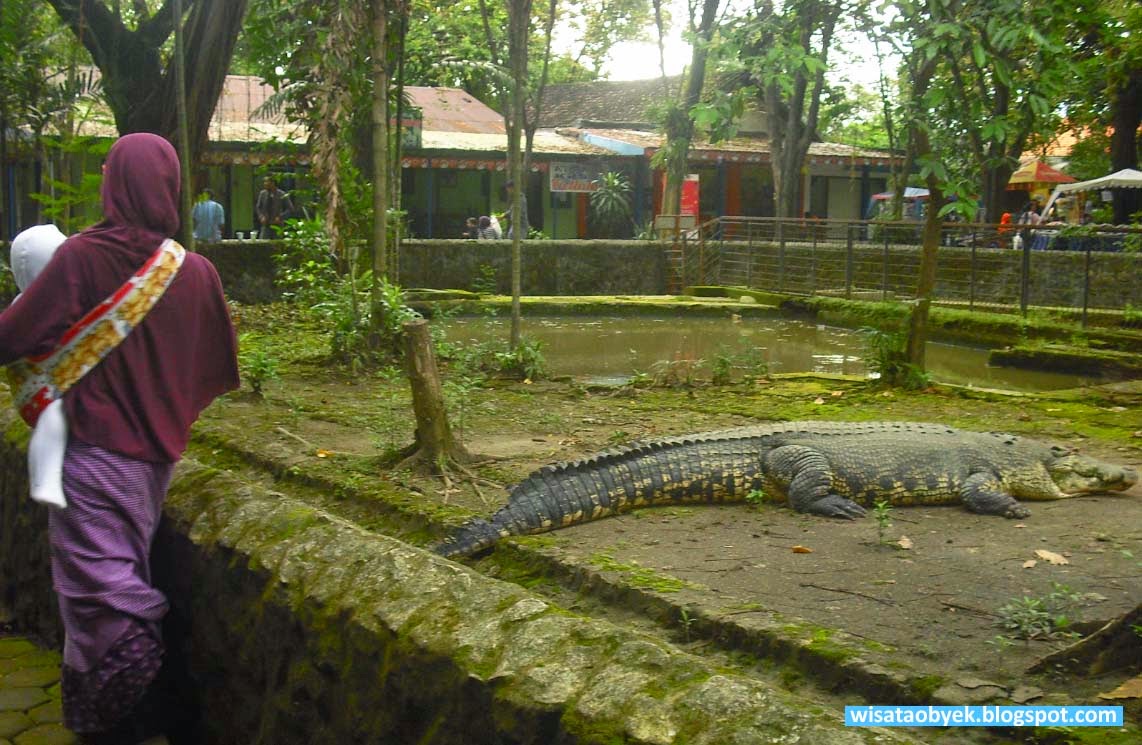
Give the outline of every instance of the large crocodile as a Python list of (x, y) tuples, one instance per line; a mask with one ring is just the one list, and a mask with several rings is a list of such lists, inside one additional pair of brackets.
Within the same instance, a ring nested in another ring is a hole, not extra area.
[(476, 518), (462, 526), (434, 550), (446, 556), (466, 556), (484, 550), (503, 537), (549, 531), (647, 505), (741, 501), (754, 490), (762, 490), (769, 498), (782, 497), (797, 511), (851, 519), (865, 515), (865, 507), (882, 500), (894, 505), (960, 503), (973, 512), (1019, 518), (1030, 514), (1016, 499), (1048, 500), (1128, 488), (1138, 480), (1135, 470), (1094, 460), (1060, 446), (1052, 446), (1010, 434), (969, 432), (934, 423), (805, 421), (752, 426), (671, 438), (605, 451), (584, 459), (541, 467), (512, 489), (507, 503), (488, 519)]

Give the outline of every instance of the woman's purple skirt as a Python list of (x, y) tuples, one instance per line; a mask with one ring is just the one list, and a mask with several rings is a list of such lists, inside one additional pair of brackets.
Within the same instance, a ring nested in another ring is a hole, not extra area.
[(73, 440), (68, 446), (64, 466), (64, 488), (69, 506), (62, 510), (51, 509), (49, 520), (53, 581), (66, 634), (63, 656), (62, 681), (64, 724), (75, 733), (108, 731), (132, 710), (158, 672), (163, 652), (159, 623), (169, 608), (164, 594), (151, 585), (149, 554), (174, 464), (141, 461)]

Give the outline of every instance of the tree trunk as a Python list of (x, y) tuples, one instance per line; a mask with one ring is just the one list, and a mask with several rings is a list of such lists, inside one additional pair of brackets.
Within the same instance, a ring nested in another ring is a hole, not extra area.
[[(921, 256), (916, 294), (917, 300), (910, 318), (906, 352), (908, 362), (922, 372), (925, 368), (926, 332), (931, 299), (936, 277), (937, 254), (941, 235), (941, 219), (939, 213), (943, 200), (941, 185), (935, 173), (931, 171), (927, 178), (929, 194), (922, 240)], [(925, 112), (912, 111), (908, 121), (910, 146), (915, 154), (921, 157), (929, 154), (931, 150), (929, 131), (924, 120), (929, 114)], [(931, 82), (934, 71), (934, 61), (930, 59), (918, 67), (912, 76), (913, 100), (922, 102)]]
[(410, 384), (416, 421), (415, 442), (402, 465), (412, 462), (426, 465), (435, 472), (440, 472), (451, 462), (464, 462), (470, 459), (468, 453), (454, 438), (447, 418), (441, 382), (434, 354), (427, 320), (418, 319), (404, 323), (406, 371)]
[(521, 308), (520, 304), (522, 263), (521, 246), (528, 221), (523, 213), (523, 197), (527, 186), (521, 147), (521, 135), (524, 123), (528, 62), (528, 42), (531, 20), (532, 0), (509, 0), (510, 17), (509, 22), (509, 62), (513, 80), (511, 100), (511, 118), (508, 128), (508, 149), (510, 177), (514, 184), (511, 207), (512, 213), (511, 285), (512, 297), (511, 312), (510, 349), (517, 349), (521, 340)]
[[(1127, 80), (1121, 83), (1114, 91), (1113, 133), (1111, 137), (1111, 156), (1112, 172), (1126, 168), (1138, 168), (1137, 147), (1137, 132), (1142, 120), (1142, 70), (1135, 69)], [(1113, 196), (1114, 220), (1115, 224), (1128, 224), (1132, 213), (1142, 209), (1142, 197), (1137, 189), (1114, 189)]]
[[(185, 47), (181, 24), (175, 24), (174, 31), (175, 42), (172, 63), (174, 71), (177, 121), (177, 138), (175, 142), (179, 155), (181, 180), (180, 225), (177, 238), (188, 251), (195, 251), (195, 240), (192, 221), (193, 201), (191, 170), (193, 166), (193, 153), (189, 145), (189, 126), (186, 96), (186, 84)], [(174, 16), (179, 19), (182, 14), (182, 0), (173, 0)]]
[[(166, 3), (154, 14), (140, 19), (135, 30), (128, 29), (119, 15), (97, 0), (50, 0), (58, 15), (90, 52), (93, 62), (100, 69), (105, 93), (120, 135), (136, 132), (153, 132), (176, 142), (177, 125), (177, 94), (173, 70), (163, 62), (162, 48), (180, 19), (175, 17), (173, 3)], [(188, 55), (185, 61), (189, 147), (192, 153), (201, 152), (207, 141), (209, 124), (225, 81), (237, 36), (240, 31), (249, 0), (186, 0), (189, 14), (183, 27)]]
[(682, 184), (688, 169), (688, 154), (693, 134), (693, 121), (689, 112), (700, 101), (705, 79), (709, 43), (713, 32), (720, 0), (703, 0), (702, 15), (696, 41), (693, 46), (691, 66), (680, 111), (673, 112), (665, 127), (667, 138), (665, 145), (667, 151), (666, 182), (661, 209), (663, 214), (679, 214)]
[[(373, 251), (372, 282), (370, 290), (370, 347), (379, 348), (386, 309), (383, 299), (382, 283), (387, 279), (388, 258), (387, 251), (387, 223), (390, 183), (390, 168), (389, 157), (391, 137), (388, 114), (388, 102), (389, 80), (386, 67), (387, 47), (387, 15), (384, 0), (371, 0), (372, 24), (372, 68), (373, 86), (371, 104), (372, 134), (373, 208), (373, 224), (372, 247)], [(398, 121), (398, 134), (401, 125)]]

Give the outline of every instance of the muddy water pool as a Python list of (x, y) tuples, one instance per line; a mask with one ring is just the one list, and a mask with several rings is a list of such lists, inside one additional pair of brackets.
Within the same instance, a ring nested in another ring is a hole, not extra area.
[[(540, 316), (523, 318), (522, 334), (542, 342), (542, 353), (552, 375), (568, 375), (585, 381), (621, 383), (638, 372), (654, 375), (672, 364), (680, 374), (700, 360), (695, 377), (708, 380), (714, 361), (720, 356), (732, 357), (739, 370), (761, 361), (771, 373), (817, 372), (868, 375), (866, 335), (858, 331), (781, 318), (583, 317)], [(984, 348), (929, 342), (926, 354), (929, 373), (936, 382), (1030, 392), (1071, 388), (1101, 382), (1095, 377), (987, 366), (988, 352)], [(451, 318), (444, 323), (449, 341), (507, 339), (510, 321), (503, 318), (461, 318)]]

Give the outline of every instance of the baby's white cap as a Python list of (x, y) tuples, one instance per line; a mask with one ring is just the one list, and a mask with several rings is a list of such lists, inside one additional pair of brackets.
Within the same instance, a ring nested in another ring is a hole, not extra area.
[(46, 265), (60, 244), (67, 239), (55, 225), (48, 224), (31, 227), (19, 233), (13, 240), (11, 246), (11, 265), (17, 286), (22, 293)]

